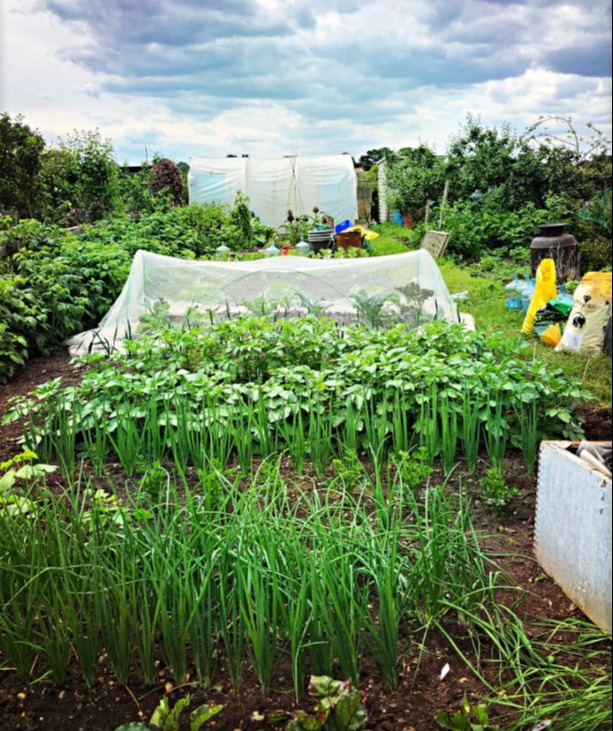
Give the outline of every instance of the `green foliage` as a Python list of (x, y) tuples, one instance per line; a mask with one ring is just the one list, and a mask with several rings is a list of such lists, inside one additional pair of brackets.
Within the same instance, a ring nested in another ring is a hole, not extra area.
[(371, 149), (369, 150), (359, 158), (358, 163), (365, 171), (369, 171), (382, 160), (393, 161), (396, 157), (396, 153), (391, 149), (387, 147), (383, 147), (381, 148)]
[(516, 273), (521, 277), (527, 276), (531, 276), (531, 258), (530, 249), (526, 246), (521, 246), (504, 252), (500, 251), (489, 254), (485, 254), (476, 262), (467, 268), (473, 277), (480, 276), (478, 277), (490, 278), (506, 284), (512, 280)]
[[(478, 196), (496, 192), (502, 210), (518, 211), (530, 204), (538, 208), (544, 208), (548, 199), (551, 195), (578, 202), (592, 197), (594, 189), (585, 185), (584, 163), (603, 151), (603, 141), (599, 139), (586, 154), (580, 144), (564, 145), (554, 138), (535, 134), (538, 124), (519, 137), (508, 125), (497, 128), (488, 128), (477, 118), (469, 115), (461, 132), (453, 138), (448, 148), (447, 173), (450, 184), (451, 202), (468, 201)], [(607, 179), (606, 174), (600, 178), (600, 187)], [(592, 127), (597, 137), (598, 132)]]
[(300, 710), (286, 727), (286, 731), (366, 731), (368, 719), (360, 692), (355, 689), (350, 681), (345, 683), (333, 680), (327, 677), (312, 677), (308, 691), (317, 701), (317, 706), (313, 714), (308, 714)]
[(168, 212), (172, 207), (170, 197), (164, 190), (155, 195), (152, 189), (153, 167), (147, 163), (143, 163), (140, 170), (134, 173), (130, 171), (128, 166), (123, 166), (120, 171), (120, 184), (121, 198), (125, 213), (136, 220), (145, 215)]
[(53, 466), (37, 464), (33, 466), (31, 463), (39, 458), (34, 452), (26, 451), (7, 461), (0, 464), (0, 473), (3, 473), (0, 479), (0, 494), (5, 495), (13, 490), (18, 481), (28, 481), (43, 478), (48, 474), (57, 470)]
[[(470, 116), (459, 134), (452, 138), (444, 161), (424, 147), (401, 150), (393, 155), (394, 162), (388, 175), (392, 203), (404, 212), (408, 210), (422, 215), (427, 200), (433, 200), (440, 204), (445, 180), (449, 182), (449, 206), (444, 215), (444, 229), (451, 233), (450, 254), (473, 261), (493, 250), (506, 251), (529, 244), (539, 223), (556, 220), (567, 220), (581, 242), (599, 239), (610, 224), (610, 195), (603, 198), (603, 188), (609, 184), (611, 176), (611, 158), (604, 135), (592, 125), (588, 125), (591, 138), (582, 140), (571, 119), (557, 118), (558, 123), (567, 124), (568, 134), (561, 137), (540, 133), (543, 119), (520, 137), (508, 127), (488, 128), (477, 118)], [(434, 210), (433, 219), (437, 221), (440, 211)], [(593, 256), (600, 265), (603, 257)]]
[(256, 218), (249, 208), (249, 200), (239, 191), (236, 197), (233, 209), (230, 213), (230, 219), (233, 225), (239, 230), (244, 242), (252, 242), (255, 234), (254, 225)]
[(36, 318), (32, 316), (31, 303), (27, 302), (28, 295), (22, 291), (23, 280), (19, 278), (0, 277), (0, 383), (7, 382), (12, 376), (17, 368), (25, 364), (28, 354), (28, 342), (24, 334), (33, 330), (36, 325)]
[[(191, 488), (175, 477), (154, 503), (133, 482), (116, 507), (131, 520), (114, 521), (115, 514), (94, 507), (90, 490), (71, 489), (59, 496), (41, 487), (25, 495), (37, 504), (36, 520), (17, 521), (0, 511), (0, 642), (3, 653), (24, 679), (30, 676), (34, 661), (57, 681), (64, 677), (74, 654), (88, 682), (95, 680), (103, 647), (114, 676), (123, 683), (137, 670), (149, 683), (156, 676), (155, 659), (160, 651), (176, 683), (181, 682), (192, 663), (200, 681), (208, 686), (219, 674), (218, 651), (222, 645), (234, 686), (240, 687), (242, 670), (247, 661), (268, 693), (272, 670), (289, 651), (296, 692), (302, 693), (306, 666), (330, 675), (337, 663), (344, 675), (359, 676), (364, 656), (371, 648), (386, 677), (396, 682), (401, 652), (398, 639), (401, 625), (418, 628), (444, 620), (441, 604), (451, 597), (468, 611), (487, 605), (491, 590), (489, 570), (480, 549), (463, 499), (432, 489), (422, 498), (407, 492), (399, 478), (390, 485), (390, 500), (370, 480), (355, 494), (338, 484), (304, 491), (289, 486), (275, 465), (242, 481), (209, 465), (199, 473), (203, 482)], [(363, 728), (354, 722), (362, 716), (354, 692), (332, 684), (317, 701), (330, 716), (329, 728)], [(168, 724), (164, 707), (151, 725)], [(325, 707), (331, 694), (339, 698), (340, 708)], [(168, 435), (176, 450), (182, 448), (169, 429)]]
[(611, 238), (609, 237), (595, 235), (591, 239), (581, 242), (582, 264), (583, 271), (611, 271), (613, 262)]
[[(40, 184), (42, 189), (40, 217), (46, 222), (51, 224), (64, 225), (69, 221), (69, 217), (74, 218), (74, 212), (78, 207), (79, 195), (78, 189), (79, 177), (79, 161), (72, 151), (63, 147), (47, 148), (43, 154), (40, 175)], [(75, 223), (72, 219), (69, 223)]]
[[(155, 711), (149, 723), (131, 723), (118, 727), (115, 731), (179, 731), (182, 719), (191, 703), (191, 696), (186, 696), (180, 700), (171, 708), (168, 698), (163, 698)], [(206, 723), (223, 711), (224, 706), (202, 706), (193, 711), (190, 716), (190, 731), (200, 731)]]
[(414, 451), (414, 453), (400, 452), (395, 461), (395, 465), (405, 486), (413, 492), (426, 485), (433, 472), (432, 468), (428, 463), (428, 453), (423, 449)]
[(59, 155), (55, 158), (62, 161), (58, 175), (51, 179), (50, 183), (55, 186), (57, 178), (71, 184), (69, 189), (72, 206), (65, 222), (71, 225), (94, 222), (120, 210), (119, 169), (115, 161), (112, 143), (103, 139), (99, 131), (76, 131), (59, 141)]
[[(578, 383), (532, 359), (529, 347), (523, 358), (521, 342), (466, 332), (463, 328), (434, 323), (410, 334), (402, 325), (383, 332), (355, 327), (340, 329), (333, 321), (311, 317), (273, 323), (264, 318), (244, 318), (217, 323), (205, 329), (171, 327), (162, 316), (148, 320), (146, 333), (124, 344), (127, 352), (110, 362), (97, 359), (79, 387), (60, 390), (49, 400), (48, 387), (19, 407), (13, 416), (25, 419), (27, 444), (43, 454), (73, 454), (74, 442), (86, 437), (97, 460), (110, 452), (132, 473), (143, 459), (154, 464), (171, 455), (183, 472), (191, 463), (201, 470), (205, 454), (227, 466), (233, 453), (240, 456), (242, 470), (248, 470), (254, 455), (268, 457), (287, 449), (298, 466), (308, 453), (320, 472), (325, 472), (338, 440), (340, 460), (357, 450), (403, 453), (418, 445), (426, 449), (430, 462), (441, 456), (449, 472), (460, 448), (474, 460), (484, 445), (494, 465), (499, 466), (511, 444), (522, 447), (530, 465), (539, 438), (582, 435), (573, 410), (574, 404), (588, 398)], [(534, 407), (527, 422), (526, 407)]]
[(28, 487), (40, 481), (44, 481), (46, 476), (56, 471), (56, 466), (31, 463), (38, 459), (35, 453), (27, 451), (7, 461), (0, 464), (0, 511), (10, 518), (19, 518), (36, 514), (36, 503), (24, 495), (28, 492)]
[(510, 251), (517, 251), (520, 247), (528, 252), (530, 243), (537, 231), (539, 224), (556, 219), (565, 218), (563, 211), (564, 203), (558, 198), (548, 198), (547, 208), (537, 209), (532, 203), (515, 212), (505, 210), (500, 205), (497, 195), (491, 194), (476, 202), (458, 203), (447, 208), (444, 215), (444, 228), (451, 234), (450, 253), (459, 258), (471, 261), (477, 261), (482, 257), (497, 254), (504, 258)]
[(504, 509), (515, 496), (519, 495), (519, 489), (508, 486), (505, 471), (497, 466), (488, 471), (486, 475), (480, 480), (481, 493), (484, 503), (495, 510), (500, 511)]
[[(9, 334), (12, 354), (3, 356), (17, 363), (24, 358), (26, 349), (30, 352), (43, 352), (86, 327), (97, 323), (120, 292), (128, 272), (132, 254), (118, 246), (101, 247), (94, 241), (69, 235), (62, 236), (59, 230), (33, 221), (24, 221), (17, 226), (0, 233), (0, 244), (15, 252), (7, 261), (9, 273), (0, 277), (0, 288), (6, 296), (0, 302), (0, 324)], [(9, 307), (5, 310), (5, 301)]]
[(393, 207), (405, 212), (416, 212), (424, 209), (429, 201), (439, 201), (443, 193), (446, 173), (444, 161), (427, 147), (422, 145), (416, 148), (408, 148), (399, 151), (395, 164), (391, 167), (388, 178), (388, 183), (393, 192), (390, 202)]
[(17, 219), (33, 217), (37, 213), (40, 185), (38, 178), (41, 166), (41, 160), (45, 144), (42, 135), (25, 124), (23, 116), (18, 116), (13, 119), (4, 111), (0, 116), (0, 215), (8, 214)]
[(491, 724), (487, 710), (485, 706), (481, 705), (471, 708), (467, 697), (465, 697), (459, 711), (452, 714), (440, 711), (437, 715), (437, 722), (439, 726), (447, 731), (499, 731), (500, 727)]
[(364, 478), (364, 468), (355, 452), (349, 451), (341, 458), (334, 459), (332, 463), (332, 469), (335, 479), (342, 481), (344, 485), (351, 489), (355, 489)]
[(239, 197), (235, 208), (229, 209), (223, 206), (185, 206), (144, 215), (137, 221), (122, 217), (83, 227), (78, 235), (68, 234), (57, 227), (26, 219), (17, 225), (0, 230), (0, 247), (6, 254), (0, 276), (0, 383), (8, 380), (30, 353), (47, 352), (70, 336), (97, 325), (119, 294), (127, 278), (134, 255), (139, 248), (160, 254), (191, 259), (213, 254), (216, 247), (223, 242), (235, 249), (253, 247), (267, 238), (271, 230), (261, 225), (248, 209), (245, 198)]
[(311, 229), (311, 221), (307, 215), (295, 216), (292, 211), (288, 211), (287, 219), (278, 229), (277, 233), (282, 243), (289, 246), (294, 246), (302, 241), (306, 241), (308, 237), (308, 233)]

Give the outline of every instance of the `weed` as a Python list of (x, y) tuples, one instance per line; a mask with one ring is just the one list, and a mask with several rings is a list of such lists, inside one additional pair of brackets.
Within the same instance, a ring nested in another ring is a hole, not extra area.
[(441, 727), (447, 731), (500, 731), (500, 727), (492, 724), (490, 722), (486, 707), (481, 705), (471, 708), (467, 697), (465, 697), (461, 705), (460, 710), (452, 714), (440, 711), (437, 715), (437, 722)]
[[(149, 723), (135, 722), (118, 727), (115, 731), (179, 731), (182, 720), (191, 703), (191, 697), (187, 696), (180, 700), (171, 708), (167, 698), (163, 698), (153, 715)], [(200, 731), (207, 722), (224, 711), (224, 706), (202, 706), (191, 712), (189, 719), (190, 731)]]
[(481, 492), (482, 497), (485, 504), (497, 511), (501, 511), (508, 505), (511, 500), (519, 494), (519, 489), (508, 486), (505, 471), (499, 467), (494, 467), (487, 472), (480, 482)]

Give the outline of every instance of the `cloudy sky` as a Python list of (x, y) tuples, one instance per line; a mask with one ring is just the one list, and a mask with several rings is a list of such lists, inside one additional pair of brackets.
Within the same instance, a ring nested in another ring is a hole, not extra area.
[(221, 156), (246, 153), (259, 157), (289, 154), (325, 154), (349, 152), (357, 157), (371, 147), (400, 147), (427, 141), (441, 151), (470, 111), (491, 125), (507, 121), (520, 131), (542, 115), (573, 115), (579, 124), (591, 121), (611, 134), (611, 0), (229, 0), (0, 0), (0, 110), (21, 114), (51, 140), (71, 130), (97, 128), (113, 140), (119, 160), (139, 162), (147, 150), (182, 160), (194, 155)]

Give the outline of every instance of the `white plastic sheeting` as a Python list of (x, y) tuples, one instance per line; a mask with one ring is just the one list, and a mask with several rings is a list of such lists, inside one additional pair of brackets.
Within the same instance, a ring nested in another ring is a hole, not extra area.
[(290, 256), (246, 262), (199, 262), (166, 257), (142, 251), (136, 253), (129, 277), (120, 296), (97, 329), (74, 337), (69, 342), (73, 355), (93, 350), (118, 349), (126, 337), (138, 337), (141, 318), (152, 312), (156, 303), (164, 302), (167, 309), (166, 315), (173, 323), (196, 322), (200, 314), (205, 323), (256, 311), (265, 311), (273, 317), (303, 316), (310, 312), (320, 313), (346, 324), (359, 323), (372, 324), (374, 319), (383, 326), (404, 322), (410, 327), (417, 328), (437, 319), (458, 323), (457, 309), (436, 262), (427, 251), (420, 251), (395, 256), (351, 259), (321, 260)]
[(192, 158), (189, 175), (189, 192), (191, 201), (199, 203), (224, 203), (232, 205), (239, 190), (250, 199), (250, 206), (264, 224), (277, 228), (286, 221), (289, 209), (297, 216), (312, 213), (314, 206), (333, 217), (337, 223), (348, 219), (353, 222), (357, 217), (357, 179), (351, 155), (313, 157), (294, 157), (260, 160), (248, 158), (232, 158), (218, 159)]

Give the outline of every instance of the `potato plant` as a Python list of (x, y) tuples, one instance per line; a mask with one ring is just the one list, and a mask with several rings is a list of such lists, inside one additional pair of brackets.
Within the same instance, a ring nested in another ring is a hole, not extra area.
[(27, 399), (17, 402), (7, 418), (22, 421), (25, 445), (47, 459), (58, 456), (65, 469), (75, 469), (79, 457), (89, 457), (100, 471), (109, 455), (117, 459), (131, 475), (143, 464), (171, 458), (179, 469), (204, 468), (214, 461), (226, 466), (237, 459), (247, 474), (253, 459), (288, 452), (299, 469), (308, 457), (322, 474), (334, 456), (344, 457), (348, 452), (387, 455), (422, 447), (431, 464), (440, 459), (449, 474), (461, 452), (473, 472), (481, 454), (497, 469), (511, 447), (522, 449), (529, 469), (534, 466), (537, 444), (543, 437), (580, 437), (581, 427), (572, 406), (588, 398), (580, 384), (522, 354), (522, 344), (435, 323), (417, 334), (398, 327), (382, 332), (355, 327), (341, 328), (332, 321), (310, 317), (273, 324), (264, 318), (243, 318), (198, 330), (153, 323), (148, 335), (126, 343), (127, 352), (110, 359), (98, 356), (84, 359), (89, 368), (80, 386), (62, 389), (57, 381), (48, 383)]

